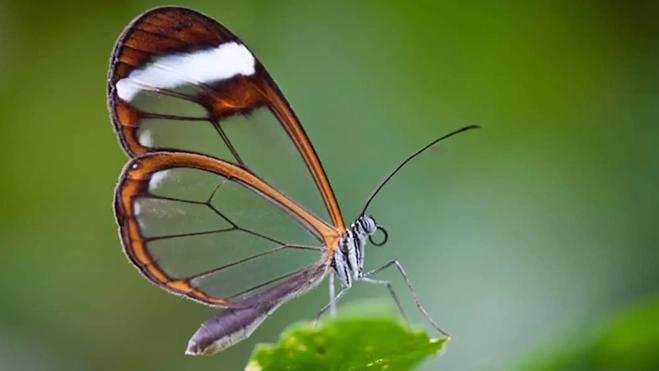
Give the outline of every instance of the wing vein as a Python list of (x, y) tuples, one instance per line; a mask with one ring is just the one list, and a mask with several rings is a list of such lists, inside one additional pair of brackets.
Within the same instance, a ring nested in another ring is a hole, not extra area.
[(179, 238), (186, 237), (197, 236), (227, 232), (239, 230), (231, 226), (231, 228), (227, 228), (209, 231), (198, 232), (194, 232), (175, 234), (160, 236), (150, 237), (144, 238), (144, 242), (149, 242), (166, 239), (172, 238)]
[(150, 113), (142, 113), (141, 116), (145, 119), (165, 119), (169, 120), (190, 121), (208, 121), (210, 120), (206, 117), (189, 117), (173, 115), (164, 114)]
[(245, 164), (239, 155), (235, 148), (222, 128), (217, 120), (212, 120), (212, 124), (234, 157), (238, 164), (244, 167), (245, 167)]
[(282, 275), (276, 278), (260, 284), (258, 285), (253, 286), (241, 292), (235, 294), (231, 296), (225, 298), (223, 299), (229, 300), (245, 294), (246, 293), (253, 291), (265, 286), (269, 285), (273, 283), (284, 279), (292, 276), (307, 269), (307, 267), (306, 267), (296, 271)]
[(190, 276), (181, 279), (187, 281), (205, 276), (222, 270), (228, 268), (235, 266), (254, 259), (277, 252), (282, 250), (287, 247), (282, 245), (276, 248), (244, 258), (222, 266), (203, 272)]

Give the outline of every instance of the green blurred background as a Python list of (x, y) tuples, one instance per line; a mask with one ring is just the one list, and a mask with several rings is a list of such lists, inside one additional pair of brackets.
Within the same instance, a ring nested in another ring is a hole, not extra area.
[[(590, 345), (598, 335), (592, 328), (625, 327), (624, 314), (641, 310), (648, 315), (634, 324), (659, 338), (659, 268), (657, 215), (659, 191), (659, 51), (656, 2), (566, 1), (540, 5), (529, 2), (490, 3), (353, 1), (199, 1), (178, 2), (214, 17), (239, 35), (266, 65), (296, 109), (325, 166), (348, 222), (354, 218), (372, 188), (401, 159), (434, 138), (466, 124), (481, 124), (483, 129), (450, 139), (436, 151), (417, 160), (388, 185), (369, 210), (390, 232), (390, 244), (368, 250), (368, 268), (399, 257), (431, 315), (453, 336), (445, 355), (425, 363), (423, 370), (507, 370), (526, 359), (524, 369), (600, 369)], [(215, 310), (167, 294), (145, 281), (122, 255), (111, 207), (113, 189), (126, 158), (118, 144), (107, 113), (105, 95), (108, 62), (115, 39), (132, 18), (158, 3), (153, 1), (29, 2), (0, 1), (0, 147), (4, 174), (0, 196), (0, 370), (241, 370), (256, 342), (275, 341), (283, 327), (298, 319), (311, 319), (328, 298), (325, 286), (280, 308), (251, 338), (214, 357), (195, 358), (182, 355), (189, 337)], [(393, 280), (415, 324), (428, 328), (394, 271), (381, 276)], [(359, 284), (346, 297), (344, 304), (366, 297), (387, 298), (386, 290)], [(619, 369), (659, 370), (657, 356), (630, 367), (621, 351)], [(344, 176), (342, 168), (347, 165), (363, 169), (358, 178)], [(640, 331), (627, 331), (626, 344), (649, 344), (635, 337)], [(544, 360), (568, 359), (548, 366)]]

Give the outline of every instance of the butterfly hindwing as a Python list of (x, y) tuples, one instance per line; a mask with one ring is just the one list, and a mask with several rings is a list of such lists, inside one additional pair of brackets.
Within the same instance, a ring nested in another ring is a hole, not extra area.
[(115, 210), (126, 254), (145, 276), (167, 290), (211, 305), (230, 306), (257, 292), (262, 291), (310, 265), (323, 259), (324, 249), (319, 241), (334, 232), (331, 228), (256, 176), (233, 164), (202, 155), (179, 152), (161, 153), (143, 155), (131, 161), (125, 168), (116, 191)]

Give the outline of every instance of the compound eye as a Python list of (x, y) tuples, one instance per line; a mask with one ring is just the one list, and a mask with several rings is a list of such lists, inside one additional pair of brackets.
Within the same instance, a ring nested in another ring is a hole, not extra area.
[(370, 235), (374, 234), (377, 230), (377, 224), (373, 218), (369, 216), (363, 216), (360, 220), (362, 226), (365, 231), (366, 232)]
[(372, 234), (376, 232), (378, 228), (378, 226), (374, 219), (371, 218), (369, 221), (369, 232)]

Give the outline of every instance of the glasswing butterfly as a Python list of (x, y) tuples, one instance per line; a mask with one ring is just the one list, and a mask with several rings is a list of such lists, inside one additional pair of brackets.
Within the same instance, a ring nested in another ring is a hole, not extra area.
[[(131, 159), (124, 168), (115, 191), (114, 210), (125, 255), (147, 279), (171, 293), (213, 306), (227, 308), (204, 323), (190, 339), (186, 353), (192, 355), (216, 353), (249, 336), (264, 319), (286, 301), (317, 286), (326, 276), (330, 277), (330, 302), (317, 315), (328, 309), (334, 312), (336, 302), (356, 280), (386, 285), (404, 315), (390, 282), (369, 278), (373, 274), (394, 265), (405, 279), (418, 307), (434, 327), (445, 335), (419, 303), (401, 265), (395, 260), (373, 271), (363, 271), (366, 240), (379, 247), (387, 241), (387, 232), (365, 213), (372, 199), (390, 178), (413, 158), (442, 139), (478, 126), (465, 127), (432, 142), (402, 162), (372, 193), (356, 221), (346, 226), (323, 167), (295, 113), (263, 65), (237, 37), (218, 22), (193, 10), (177, 7), (160, 7), (145, 12), (128, 25), (117, 41), (112, 55), (108, 81), (108, 103), (112, 121), (122, 147)], [(343, 289), (334, 296), (334, 277), (339, 280)], [(382, 239), (374, 242), (372, 235), (381, 230)]]

